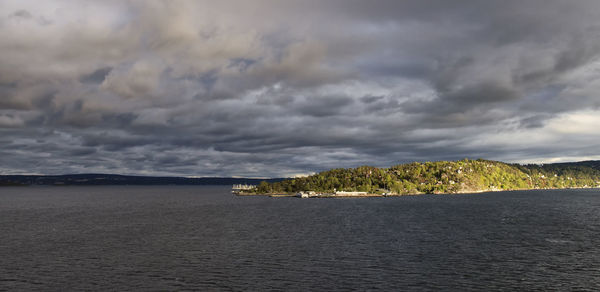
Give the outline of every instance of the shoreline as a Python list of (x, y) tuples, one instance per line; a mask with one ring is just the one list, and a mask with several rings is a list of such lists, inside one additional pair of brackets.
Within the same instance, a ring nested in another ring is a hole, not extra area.
[[(520, 191), (547, 190), (557, 190), (580, 189), (600, 189), (600, 187), (569, 187), (567, 188), (538, 188), (516, 189), (492, 189), (480, 190), (440, 193), (420, 193), (398, 194), (377, 194), (373, 193), (348, 195), (346, 194), (320, 193), (306, 197), (304, 198), (354, 198), (377, 197), (395, 197), (408, 196), (431, 195), (454, 195), (473, 194), (497, 192)], [(258, 193), (236, 192), (232, 192), (237, 196), (265, 196), (277, 198), (286, 197), (302, 198), (299, 195), (290, 193)]]

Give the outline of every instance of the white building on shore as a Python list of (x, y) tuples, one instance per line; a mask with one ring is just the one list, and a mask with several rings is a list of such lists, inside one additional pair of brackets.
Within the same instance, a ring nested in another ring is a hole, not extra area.
[(355, 192), (341, 191), (337, 191), (336, 190), (335, 195), (340, 196), (356, 196), (367, 195), (367, 192)]

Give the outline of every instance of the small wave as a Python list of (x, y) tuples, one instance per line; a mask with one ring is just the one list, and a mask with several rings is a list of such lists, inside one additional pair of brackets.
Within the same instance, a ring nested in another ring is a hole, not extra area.
[(570, 240), (557, 239), (549, 238), (544, 239), (548, 242), (552, 243), (561, 244), (570, 244), (574, 243), (574, 242)]

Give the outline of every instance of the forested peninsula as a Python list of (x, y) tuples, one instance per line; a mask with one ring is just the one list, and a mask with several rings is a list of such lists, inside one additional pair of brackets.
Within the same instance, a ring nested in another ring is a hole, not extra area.
[(457, 161), (417, 162), (397, 165), (387, 168), (382, 168), (367, 166), (345, 169), (333, 169), (305, 177), (284, 180), (277, 182), (262, 182), (255, 188), (241, 192), (240, 195), (310, 194), (314, 196), (374, 195), (446, 194), (480, 192), (491, 191), (539, 189), (580, 188), (600, 187), (600, 161), (589, 161), (566, 163), (540, 164), (513, 164), (481, 159), (474, 160), (465, 159)]

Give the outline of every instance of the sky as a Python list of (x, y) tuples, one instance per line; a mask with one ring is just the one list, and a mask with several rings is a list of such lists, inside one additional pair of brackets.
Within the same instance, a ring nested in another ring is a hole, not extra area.
[(4, 0), (0, 2), (0, 174), (111, 173), (145, 175), (283, 177), (308, 174), (332, 168), (366, 165), (385, 167), (407, 162), (480, 158), (521, 163), (541, 163), (600, 159), (600, 1), (415, 1), (369, 1), (337, 0), (317, 1), (50, 1)]

